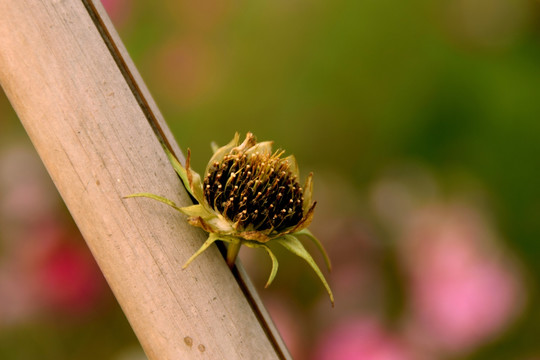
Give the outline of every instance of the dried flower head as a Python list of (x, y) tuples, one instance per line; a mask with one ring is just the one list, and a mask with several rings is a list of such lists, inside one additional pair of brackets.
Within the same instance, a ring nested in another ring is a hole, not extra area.
[(321, 243), (307, 228), (312, 220), (316, 202), (312, 202), (312, 174), (309, 175), (303, 187), (299, 183), (298, 167), (294, 156), (282, 157), (284, 150), (272, 151), (272, 141), (258, 143), (253, 134), (249, 133), (240, 145), (238, 132), (230, 143), (220, 148), (214, 147), (214, 153), (205, 170), (204, 179), (190, 168), (190, 153), (189, 149), (185, 169), (169, 151), (165, 149), (174, 168), (189, 192), (199, 204), (181, 208), (168, 199), (149, 193), (132, 194), (128, 197), (148, 197), (169, 205), (187, 215), (189, 224), (202, 228), (209, 233), (209, 237), (201, 247), (186, 263), (183, 268), (187, 267), (193, 260), (217, 240), (228, 242), (227, 259), (229, 266), (233, 265), (241, 245), (245, 245), (252, 248), (263, 248), (269, 255), (272, 261), (272, 270), (266, 285), (270, 285), (277, 273), (278, 263), (268, 244), (273, 243), (279, 244), (308, 262), (323, 283), (333, 304), (333, 294), (321, 271), (297, 237), (303, 235), (312, 240), (321, 251), (329, 270), (330, 261)]

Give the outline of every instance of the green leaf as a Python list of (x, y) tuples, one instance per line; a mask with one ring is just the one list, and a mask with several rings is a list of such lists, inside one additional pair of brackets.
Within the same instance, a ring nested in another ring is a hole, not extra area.
[(291, 235), (286, 235), (282, 237), (273, 240), (281, 245), (294, 254), (304, 259), (312, 268), (316, 273), (322, 282), (326, 289), (329, 295), (333, 307), (334, 305), (334, 299), (333, 294), (324, 276), (315, 262), (311, 256), (307, 251), (299, 240), (295, 236)]
[(137, 193), (129, 195), (123, 197), (125, 198), (144, 197), (153, 199), (166, 204), (170, 206), (179, 211), (183, 212), (181, 207), (180, 209), (173, 201), (172, 201), (168, 199), (161, 196), (149, 193)]
[(265, 283), (265, 288), (266, 288), (271, 285), (277, 273), (278, 267), (278, 262), (276, 257), (268, 246), (254, 241), (243, 241), (243, 245), (244, 244), (249, 247), (254, 248), (262, 248), (267, 252), (271, 259), (272, 263), (272, 267), (271, 272), (266, 284)]
[(315, 244), (316, 245), (323, 256), (327, 267), (330, 272), (331, 270), (331, 262), (329, 257), (321, 242), (306, 228), (302, 230), (292, 234), (294, 236), (305, 235), (311, 239)]
[(182, 267), (182, 269), (184, 269), (197, 257), (209, 247), (216, 241), (218, 240), (222, 240), (226, 241), (228, 240), (220, 239), (218, 234), (210, 233), (209, 236), (203, 245), (198, 249), (196, 253), (195, 252)]

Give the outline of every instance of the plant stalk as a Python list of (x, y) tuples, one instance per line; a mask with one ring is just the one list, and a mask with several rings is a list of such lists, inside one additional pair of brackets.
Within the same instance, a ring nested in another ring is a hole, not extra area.
[(232, 242), (228, 244), (227, 251), (227, 264), (231, 269), (234, 265), (241, 246), (241, 242)]

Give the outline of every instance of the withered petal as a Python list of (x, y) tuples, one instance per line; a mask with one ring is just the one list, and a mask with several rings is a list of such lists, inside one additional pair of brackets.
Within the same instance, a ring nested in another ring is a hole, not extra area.
[(268, 242), (271, 238), (262, 232), (258, 231), (246, 231), (244, 232), (240, 232), (238, 235), (244, 239), (249, 240), (253, 240), (262, 243)]
[(187, 221), (190, 225), (202, 228), (204, 230), (209, 233), (213, 233), (217, 232), (201, 217), (200, 216), (196, 217), (192, 217), (188, 217)]
[(311, 205), (313, 190), (313, 174), (311, 171), (310, 173), (306, 179), (303, 191), (304, 200), (303, 202), (303, 206), (304, 216), (306, 215), (309, 210), (309, 207), (313, 205)]
[(231, 151), (245, 152), (247, 150), (251, 148), (257, 144), (256, 137), (250, 132), (248, 132), (244, 141), (238, 146), (233, 148)]
[(299, 231), (309, 226), (313, 219), (314, 211), (317, 202), (313, 202), (311, 206), (307, 211), (302, 219), (298, 224), (296, 227), (295, 227), (290, 231), (287, 233), (291, 233)]

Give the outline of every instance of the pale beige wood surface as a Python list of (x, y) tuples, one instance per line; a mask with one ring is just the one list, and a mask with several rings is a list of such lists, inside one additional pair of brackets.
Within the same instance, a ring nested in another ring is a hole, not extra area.
[[(190, 201), (168, 161), (140, 103), (135, 97), (81, 0), (0, 0), (0, 82), (44, 163), (150, 359), (275, 359), (279, 356), (233, 276), (215, 247), (203, 254), (183, 272), (181, 266), (205, 240), (205, 234), (189, 226), (182, 215), (161, 204), (149, 199), (122, 199), (124, 195), (144, 191), (163, 195), (182, 205)], [(166, 136), (171, 136), (136, 71), (134, 77), (161, 125)]]

